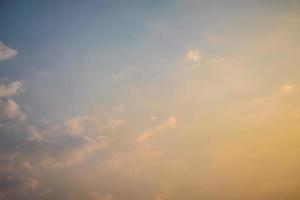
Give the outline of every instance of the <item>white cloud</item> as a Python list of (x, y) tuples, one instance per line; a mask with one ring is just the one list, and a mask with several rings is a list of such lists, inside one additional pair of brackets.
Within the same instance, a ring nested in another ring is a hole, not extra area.
[(12, 58), (16, 56), (17, 54), (17, 50), (14, 49), (10, 47), (5, 45), (1, 42), (0, 43), (0, 61), (7, 60)]
[(186, 60), (192, 62), (197, 62), (201, 60), (202, 58), (202, 56), (199, 50), (197, 49), (192, 49), (188, 51), (186, 55)]

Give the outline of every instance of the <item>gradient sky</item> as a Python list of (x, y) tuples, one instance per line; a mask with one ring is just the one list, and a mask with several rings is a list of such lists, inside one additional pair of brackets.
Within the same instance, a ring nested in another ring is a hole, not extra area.
[(42, 0), (0, 0), (0, 200), (190, 200), (299, 200), (300, 194), (300, 0), (243, 0), (239, 1), (165, 0)]

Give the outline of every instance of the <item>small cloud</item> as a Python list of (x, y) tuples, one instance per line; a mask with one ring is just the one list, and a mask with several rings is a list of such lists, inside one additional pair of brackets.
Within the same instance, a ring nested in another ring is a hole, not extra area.
[(0, 43), (0, 61), (2, 61), (10, 59), (16, 56), (17, 54), (17, 50), (14, 49), (10, 47), (5, 45), (1, 42)]
[(158, 119), (158, 117), (156, 116), (152, 116), (151, 119), (152, 122), (156, 122)]
[(172, 116), (169, 116), (168, 120), (168, 124), (167, 122), (168, 126), (172, 127), (176, 127), (175, 126), (177, 122), (177, 121), (176, 117)]
[(124, 124), (124, 120), (122, 119), (110, 119), (112, 120), (108, 121), (105, 127), (105, 128), (109, 129), (113, 129), (118, 127)]
[(83, 125), (85, 124), (82, 124), (88, 120), (90, 120), (88, 116), (78, 116), (74, 117), (65, 121), (67, 122), (65, 123), (68, 130), (72, 133), (77, 134), (81, 134), (83, 130)]
[[(140, 143), (145, 141), (152, 137), (154, 135), (163, 131), (167, 130), (176, 126), (177, 121), (176, 117), (171, 115), (172, 116), (169, 116), (165, 122), (160, 123), (149, 129), (140, 134), (136, 137), (136, 141)], [(154, 120), (158, 121), (157, 120), (157, 117), (155, 116)], [(152, 119), (153, 121), (153, 118)]]
[(189, 50), (186, 55), (186, 60), (192, 62), (197, 62), (201, 60), (202, 58), (202, 56), (199, 50), (197, 49), (191, 49), (193, 50)]
[(42, 136), (39, 132), (36, 127), (32, 126), (28, 126), (28, 127), (27, 129), (30, 136), (29, 135), (28, 141), (34, 141), (38, 142), (42, 141), (43, 137)]
[(295, 90), (295, 86), (290, 84), (284, 84), (286, 85), (282, 85), (280, 88), (280, 91), (283, 93), (288, 94), (286, 93), (290, 93)]
[(13, 120), (22, 121), (26, 119), (26, 114), (21, 111), (20, 107), (14, 100), (10, 99), (3, 101), (0, 100), (0, 119), (8, 119)]
[(146, 140), (153, 135), (153, 132), (151, 131), (146, 131), (144, 132), (140, 135), (137, 137), (137, 141), (140, 142), (142, 142)]
[(15, 101), (10, 98), (11, 97), (15, 95), (21, 90), (23, 85), (22, 81), (17, 81), (19, 80), (15, 81), (14, 81), (8, 84), (0, 84), (0, 98), (9, 98), (7, 99), (0, 99), (0, 119), (4, 120), (2, 119), (8, 120), (6, 119), (13, 120), (17, 120), (17, 121), (21, 120), (21, 121), (26, 119), (26, 115), (21, 111), (20, 107)]

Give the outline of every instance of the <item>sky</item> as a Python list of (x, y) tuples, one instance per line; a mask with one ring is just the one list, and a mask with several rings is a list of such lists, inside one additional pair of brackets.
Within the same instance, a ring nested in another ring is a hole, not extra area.
[(0, 200), (201, 200), (298, 200), (300, 196), (300, 0), (255, 0), (251, 1), (195, 0), (87, 0), (42, 0), (0, 0)]

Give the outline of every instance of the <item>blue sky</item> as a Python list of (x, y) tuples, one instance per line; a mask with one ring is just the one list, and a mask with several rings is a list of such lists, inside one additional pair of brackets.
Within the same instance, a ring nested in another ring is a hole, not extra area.
[[(129, 2), (101, 1), (90, 1), (86, 3), (78, 1), (65, 1), (61, 2), (49, 1), (32, 1), (28, 2), (10, 1), (2, 1), (1, 6), (0, 26), (5, 27), (1, 33), (1, 40), (18, 50), (18, 55), (15, 59), (1, 63), (1, 73), (3, 77), (26, 80), (26, 87), (32, 87), (28, 90), (27, 101), (35, 105), (37, 112), (32, 114), (32, 117), (41, 118), (45, 115), (58, 119), (82, 110), (73, 111), (79, 106), (106, 100), (111, 101), (107, 96), (111, 95), (109, 91), (118, 91), (120, 86), (110, 82), (110, 77), (123, 71), (131, 71), (126, 73), (136, 73), (129, 82), (140, 82), (157, 79), (169, 70), (174, 64), (176, 59), (188, 49), (197, 47), (198, 45), (205, 46), (207, 53), (215, 53), (216, 49), (209, 48), (204, 38), (215, 32), (226, 32), (232, 26), (239, 25), (243, 26), (262, 17), (269, 17), (263, 13), (271, 13), (279, 8), (284, 9), (288, 4), (262, 2), (258, 1), (250, 2), (198, 2), (144, 1)], [(78, 96), (78, 90), (86, 94)], [(48, 103), (52, 109), (48, 110)], [(247, 20), (246, 24), (241, 23)], [(33, 95), (30, 91), (35, 91)], [(72, 99), (71, 104), (68, 99)]]
[(297, 158), (299, 154), (300, 72), (300, 31), (299, 0), (278, 1), (206, 1), (188, 0), (118, 1), (92, 0), (88, 1), (70, 0), (61, 1), (39, 0), (20, 1), (16, 0), (1, 0), (0, 5), (0, 200), (38, 199), (91, 200), (175, 200), (179, 199), (196, 200), (202, 199), (221, 200), (241, 199), (246, 200), (277, 199), (296, 200), (299, 196), (299, 179), (296, 175), (300, 164)]
[[(95, 87), (92, 89), (109, 90), (104, 87), (109, 87), (104, 79), (119, 70), (135, 64), (131, 61), (136, 58), (136, 49), (141, 48), (142, 40), (145, 38), (147, 26), (154, 20), (160, 16), (167, 5), (167, 2), (150, 2), (123, 3), (107, 1), (91, 1), (87, 3), (83, 3), (78, 1), (54, 2), (49, 1), (45, 2), (23, 2), (3, 1), (1, 8), (1, 26), (6, 27), (1, 35), (4, 41), (11, 44), (14, 48), (18, 49), (18, 56), (14, 60), (2, 63), (1, 73), (4, 76), (20, 79), (28, 79), (28, 86), (34, 87), (37, 92), (40, 86), (45, 90), (57, 90), (58, 95), (68, 95), (76, 101), (73, 95), (78, 96), (77, 91), (69, 87), (70, 84), (81, 90), (81, 84), (86, 87)], [(45, 101), (50, 98), (47, 94), (38, 94), (40, 96), (46, 95)], [(89, 95), (93, 95), (94, 91), (86, 91)], [(93, 79), (90, 83), (86, 83), (86, 79)], [(118, 59), (114, 59), (115, 55), (118, 55)], [(95, 76), (90, 78), (91, 73)], [(66, 89), (70, 91), (65, 93)]]

